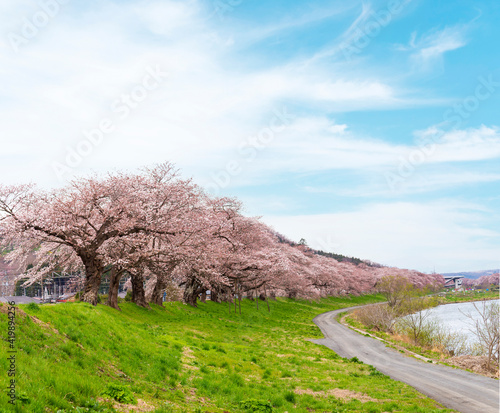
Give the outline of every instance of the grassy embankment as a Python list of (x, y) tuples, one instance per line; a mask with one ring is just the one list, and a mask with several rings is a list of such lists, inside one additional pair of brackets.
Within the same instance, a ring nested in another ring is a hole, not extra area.
[[(0, 412), (108, 412), (113, 411), (124, 412), (133, 407), (138, 411), (173, 412), (341, 412), (421, 412), (448, 411), (403, 383), (393, 381), (367, 365), (339, 357), (329, 349), (310, 342), (306, 338), (322, 338), (320, 331), (311, 321), (315, 315), (333, 309), (382, 300), (381, 297), (365, 296), (351, 299), (330, 298), (315, 302), (285, 300), (271, 301), (271, 314), (262, 301), (257, 311), (255, 302), (243, 300), (242, 315), (229, 313), (227, 304), (205, 303), (194, 309), (180, 303), (167, 303), (165, 308), (155, 306), (149, 311), (129, 303), (121, 303), (121, 312), (102, 305), (95, 307), (82, 303), (19, 306), (28, 316), (18, 312), (16, 332), (17, 362), (16, 389), (18, 398), (15, 410), (7, 404), (6, 390), (1, 391)], [(111, 393), (119, 398), (128, 392), (139, 402), (135, 405), (116, 405), (101, 395), (112, 384), (119, 384)], [(0, 369), (3, 373), (2, 388), (7, 388), (7, 343), (3, 338), (0, 350)], [(0, 311), (0, 323), (7, 332), (6, 304)], [(253, 410), (250, 406), (257, 407), (260, 402), (261, 410)]]
[(438, 305), (465, 302), (489, 300), (500, 299), (499, 290), (493, 291), (480, 290), (474, 291), (462, 291), (452, 292), (454, 291), (445, 292), (443, 296), (439, 297)]

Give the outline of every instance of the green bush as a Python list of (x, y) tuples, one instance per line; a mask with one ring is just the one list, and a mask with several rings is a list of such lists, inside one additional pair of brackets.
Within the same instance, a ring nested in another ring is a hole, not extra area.
[(273, 412), (273, 408), (270, 402), (268, 401), (252, 399), (250, 399), (240, 402), (240, 408), (243, 409), (248, 412), (253, 413), (271, 413)]
[(117, 401), (121, 403), (132, 404), (136, 404), (137, 401), (130, 389), (121, 384), (117, 383), (112, 383), (107, 386), (106, 390), (102, 394), (102, 396), (108, 397)]
[(40, 309), (39, 305), (36, 303), (32, 302), (27, 305), (27, 309), (31, 311), (39, 311)]
[(294, 392), (289, 391), (287, 392), (286, 392), (284, 396), (285, 400), (291, 403), (295, 403), (296, 401), (296, 396)]
[(21, 391), (17, 396), (17, 400), (19, 400), (22, 404), (26, 404), (30, 402), (30, 400), (26, 392)]
[[(369, 375), (373, 377), (387, 377), (387, 376), (374, 368), (370, 368), (370, 372)], [(372, 367), (371, 365), (370, 367)]]

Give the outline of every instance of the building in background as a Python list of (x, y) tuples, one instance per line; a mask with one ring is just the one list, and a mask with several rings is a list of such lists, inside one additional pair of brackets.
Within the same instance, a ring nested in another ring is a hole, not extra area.
[(462, 289), (462, 279), (466, 277), (459, 275), (444, 275), (445, 283), (444, 287), (447, 288), (451, 289), (458, 290)]

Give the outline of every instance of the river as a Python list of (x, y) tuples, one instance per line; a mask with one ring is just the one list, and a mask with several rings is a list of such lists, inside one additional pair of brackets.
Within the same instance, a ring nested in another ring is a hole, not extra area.
[[(426, 311), (430, 311), (430, 317), (438, 321), (451, 332), (457, 332), (467, 335), (469, 344), (477, 341), (475, 336), (471, 331), (473, 324), (472, 320), (467, 317), (463, 314), (469, 314), (476, 320), (480, 318), (480, 317), (472, 302), (467, 302), (465, 303), (447, 304), (438, 306)], [(482, 309), (483, 301), (475, 302), (477, 308)], [(492, 300), (486, 302), (488, 306), (492, 302), (500, 303), (500, 300)]]

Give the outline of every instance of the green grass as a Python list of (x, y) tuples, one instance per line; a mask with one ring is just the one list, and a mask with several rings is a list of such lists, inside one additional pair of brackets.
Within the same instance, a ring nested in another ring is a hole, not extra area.
[[(163, 307), (154, 306), (149, 311), (129, 303), (121, 303), (121, 312), (102, 305), (95, 307), (82, 303), (19, 307), (37, 319), (17, 314), (17, 388), (18, 400), (15, 408), (9, 408), (5, 390), (0, 397), (0, 412), (95, 412), (128, 411), (124, 406), (114, 409), (109, 394), (136, 402), (141, 411), (170, 412), (246, 412), (269, 411), (271, 405), (274, 412), (425, 412), (448, 411), (403, 383), (393, 381), (369, 366), (339, 357), (328, 348), (309, 342), (307, 338), (322, 338), (320, 331), (311, 321), (314, 316), (323, 312), (353, 305), (381, 301), (381, 297), (366, 296), (354, 298), (332, 298), (314, 302), (279, 299), (271, 302), (271, 314), (262, 302), (258, 311), (254, 302), (243, 300), (241, 316), (229, 311), (228, 304), (205, 303), (194, 308), (178, 303), (168, 303)], [(3, 339), (0, 351), (0, 371), (4, 372), (2, 386), (7, 380), (7, 343)], [(0, 325), (7, 326), (7, 316), (3, 310), (0, 314)], [(350, 395), (346, 400), (340, 397), (342, 390)]]
[(470, 291), (456, 291), (458, 292), (451, 291), (443, 293), (443, 296), (439, 297), (439, 304), (458, 303), (462, 302), (466, 302), (487, 300), (500, 299), (499, 290), (493, 290), (488, 291), (484, 290), (478, 290), (474, 291), (472, 290)]

